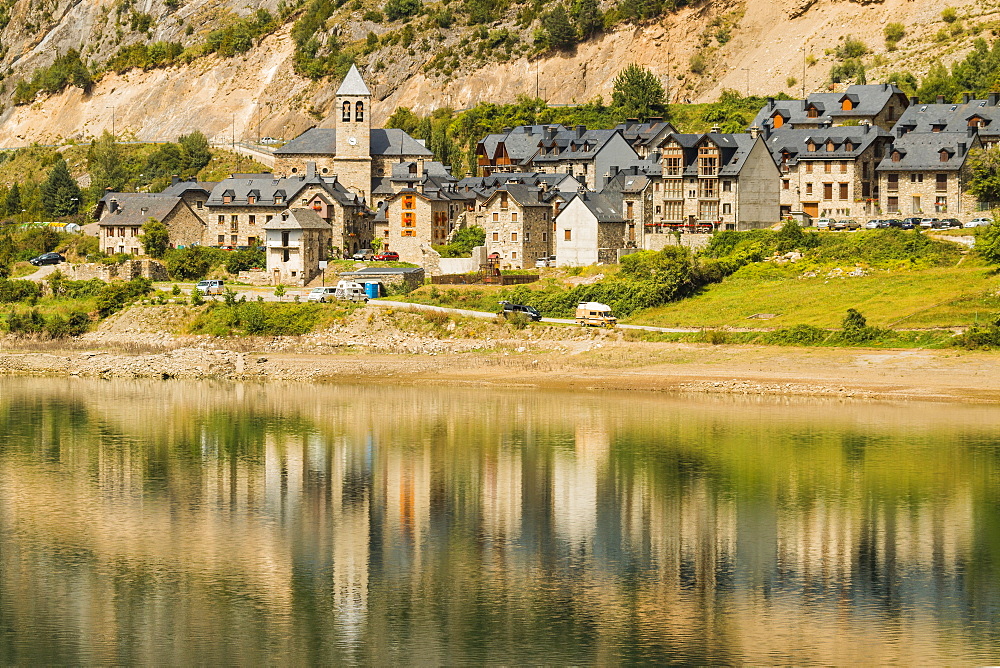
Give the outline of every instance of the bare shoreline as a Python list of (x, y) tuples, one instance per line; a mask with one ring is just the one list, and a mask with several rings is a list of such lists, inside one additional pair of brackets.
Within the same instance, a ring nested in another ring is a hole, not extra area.
[(608, 341), (555, 352), (530, 345), (489, 351), (481, 350), (383, 353), (348, 347), (313, 351), (271, 350), (246, 352), (227, 346), (231, 339), (155, 352), (116, 353), (117, 346), (102, 346), (84, 350), (68, 348), (32, 349), (30, 345), (0, 347), (0, 375), (47, 375), (109, 378), (210, 379), (241, 381), (296, 381), (336, 383), (448, 384), (453, 386), (542, 389), (833, 397), (852, 399), (1000, 403), (1000, 357), (996, 353), (914, 349), (894, 350), (827, 348), (792, 348), (765, 346)]

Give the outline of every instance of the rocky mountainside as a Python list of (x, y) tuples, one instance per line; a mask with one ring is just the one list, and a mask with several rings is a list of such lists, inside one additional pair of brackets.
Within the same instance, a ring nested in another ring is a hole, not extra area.
[[(373, 120), (379, 124), (399, 105), (424, 113), (444, 105), (462, 109), (482, 101), (505, 102), (536, 93), (555, 105), (582, 102), (601, 96), (609, 101), (613, 77), (628, 63), (639, 62), (663, 78), (672, 101), (712, 101), (724, 87), (756, 94), (800, 94), (829, 87), (831, 67), (843, 62), (845, 37), (851, 36), (867, 48), (861, 57), (870, 83), (904, 70), (922, 76), (935, 61), (951, 62), (965, 55), (977, 35), (992, 41), (1000, 23), (1000, 5), (957, 0), (953, 14), (943, 16), (944, 5), (926, 0), (718, 0), (701, 2), (640, 22), (621, 21), (568, 50), (543, 50), (537, 44), (541, 15), (552, 3), (498, 3), (493, 21), (470, 25), (462, 9), (476, 0), (427, 1), (413, 18), (388, 21), (381, 1), (355, 0), (338, 5), (302, 0), (295, 6), (266, 0), (254, 8), (223, 0), (0, 0), (0, 61), (5, 75), (1, 84), (0, 147), (90, 139), (107, 129), (143, 140), (165, 140), (196, 129), (219, 141), (254, 139), (259, 136), (292, 137), (311, 125), (333, 125), (329, 115), (343, 62), (357, 61), (377, 98)], [(73, 48), (96, 75), (88, 91), (71, 85), (56, 93), (39, 92), (15, 105), (17, 85)], [(156, 43), (171, 45), (180, 55), (145, 69), (120, 66), (128, 47)], [(218, 47), (220, 29), (235, 25), (236, 36), (258, 9), (266, 9), (274, 24), (261, 35), (243, 36), (243, 48)], [(900, 23), (903, 35), (887, 43), (885, 26)], [(119, 70), (100, 73), (118, 54)], [(614, 12), (613, 0), (604, 0), (601, 9)], [(301, 31), (308, 28), (315, 39), (305, 42)]]

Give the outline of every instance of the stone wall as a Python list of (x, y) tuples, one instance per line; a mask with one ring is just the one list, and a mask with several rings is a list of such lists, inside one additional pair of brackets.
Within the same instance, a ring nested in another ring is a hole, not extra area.
[(76, 264), (63, 264), (58, 269), (68, 278), (72, 280), (90, 280), (96, 278), (108, 282), (115, 280), (130, 280), (141, 277), (156, 281), (164, 281), (169, 280), (166, 269), (161, 262), (147, 258), (126, 261), (120, 264), (107, 265), (98, 263)]
[(689, 248), (693, 251), (697, 251), (707, 247), (712, 238), (712, 234), (686, 233), (675, 235), (671, 233), (664, 233), (660, 234), (647, 234), (645, 238), (645, 249), (649, 250), (658, 251), (668, 246), (675, 246), (680, 245)]

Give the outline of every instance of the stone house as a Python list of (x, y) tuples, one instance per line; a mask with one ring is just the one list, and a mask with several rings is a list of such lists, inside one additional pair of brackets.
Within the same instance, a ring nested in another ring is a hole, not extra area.
[(617, 262), (617, 251), (625, 247), (627, 223), (619, 202), (604, 194), (582, 191), (567, 201), (555, 218), (555, 251), (557, 266), (583, 266), (601, 263), (608, 264)]
[(876, 168), (879, 181), (881, 213), (902, 217), (917, 216), (950, 217), (968, 221), (981, 213), (977, 199), (968, 193), (967, 186), (971, 174), (967, 164), (970, 151), (981, 146), (976, 127), (969, 127), (963, 132), (908, 132), (894, 139), (894, 143), (887, 148), (885, 156)]
[(669, 122), (665, 122), (662, 118), (651, 118), (642, 123), (635, 119), (629, 119), (613, 128), (621, 133), (623, 137), (635, 151), (640, 159), (645, 160), (652, 158), (659, 146), (668, 134), (677, 131)]
[(812, 129), (843, 125), (856, 125), (865, 122), (887, 131), (891, 130), (910, 102), (904, 93), (893, 84), (855, 84), (840, 92), (811, 94), (804, 100), (776, 100), (771, 97), (754, 119), (752, 126), (761, 129), (776, 130), (781, 128)]
[(620, 130), (589, 130), (581, 124), (572, 129), (559, 125), (543, 126), (521, 126), (499, 134), (492, 134), (477, 143), (477, 163), (483, 176), (511, 172), (537, 172), (551, 174), (566, 174), (574, 177), (589, 189), (596, 190), (603, 187), (614, 166), (622, 167), (636, 162), (640, 158)]
[(163, 190), (161, 194), (180, 197), (199, 218), (207, 226), (208, 218), (207, 201), (213, 189), (218, 183), (214, 182), (200, 182), (193, 180), (181, 180), (176, 176), (172, 178), (172, 183)]
[(671, 133), (661, 144), (661, 183), (653, 182), (653, 234), (656, 228), (698, 230), (744, 230), (770, 226), (779, 220), (779, 171), (762, 138), (753, 134), (722, 134), (714, 132), (703, 134)]
[(275, 161), (274, 172), (288, 176), (299, 174), (306, 170), (309, 163), (313, 163), (321, 176), (336, 176), (344, 187), (370, 204), (374, 179), (388, 176), (394, 163), (433, 159), (433, 153), (401, 129), (371, 129), (371, 94), (356, 67), (353, 65), (336, 93), (333, 128), (311, 128), (274, 152)]
[(142, 226), (151, 219), (162, 222), (169, 230), (169, 242), (171, 247), (183, 247), (200, 244), (204, 235), (205, 225), (181, 197), (154, 193), (107, 193), (98, 204), (96, 214), (99, 218), (100, 249), (107, 254), (126, 253), (136, 255), (145, 254), (140, 238)]
[(318, 174), (313, 163), (308, 163), (305, 173), (290, 177), (276, 177), (269, 173), (233, 175), (217, 184), (207, 202), (209, 221), (206, 230), (205, 245), (234, 248), (260, 246), (263, 240), (262, 227), (281, 212), (290, 207), (311, 208), (332, 225), (331, 244), (343, 254), (349, 255), (359, 249), (370, 246), (373, 230), (373, 217), (359, 196), (347, 190), (335, 176), (325, 177)]
[(623, 212), (627, 222), (627, 229), (624, 247), (657, 250), (669, 243), (665, 238), (669, 236), (664, 226), (654, 226), (653, 222), (663, 215), (663, 201), (655, 201), (654, 195), (658, 195), (662, 186), (661, 167), (659, 163), (646, 162), (618, 172), (603, 189), (602, 193), (621, 200)]
[(405, 189), (385, 199), (385, 223), (376, 225), (376, 233), (382, 240), (382, 249), (396, 251), (402, 261), (423, 265), (425, 252), (430, 251), (432, 246), (446, 244), (453, 227), (453, 223), (459, 215), (466, 210), (467, 203), (473, 200), (471, 196), (456, 189), (452, 185), (443, 189), (430, 188), (416, 189)]
[(502, 269), (522, 269), (534, 267), (535, 259), (552, 255), (555, 211), (554, 193), (541, 188), (516, 184), (503, 185), (477, 207), (477, 220), (482, 220), (481, 225), (486, 235), (485, 244), (488, 255), (497, 254)]
[(283, 209), (262, 225), (265, 237), (267, 271), (274, 285), (283, 284), (304, 286), (321, 273), (319, 262), (328, 259), (328, 249), (330, 245), (331, 225), (311, 209), (305, 208)]
[(968, 132), (969, 128), (976, 128), (982, 147), (987, 148), (1000, 142), (1000, 93), (990, 93), (986, 99), (974, 99), (967, 93), (962, 96), (962, 103), (945, 103), (943, 97), (939, 96), (936, 104), (920, 104), (916, 98), (911, 98), (911, 103), (894, 128), (894, 132), (898, 138), (910, 132)]
[(780, 171), (780, 214), (783, 219), (795, 213), (803, 213), (813, 218), (819, 217), (870, 216), (877, 210), (879, 193), (878, 178), (875, 169), (883, 157), (886, 147), (892, 142), (892, 135), (879, 127), (864, 124), (859, 126), (844, 126), (815, 129), (801, 129), (784, 127), (764, 134), (768, 148)]

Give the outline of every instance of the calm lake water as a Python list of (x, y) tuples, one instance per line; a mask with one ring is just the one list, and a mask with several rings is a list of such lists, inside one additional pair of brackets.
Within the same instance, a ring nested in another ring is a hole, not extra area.
[(400, 387), (378, 381), (364, 387), (0, 378), (0, 664), (569, 663), (996, 664), (1000, 652), (1000, 407), (918, 404), (903, 405), (786, 400)]

